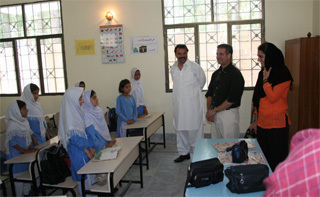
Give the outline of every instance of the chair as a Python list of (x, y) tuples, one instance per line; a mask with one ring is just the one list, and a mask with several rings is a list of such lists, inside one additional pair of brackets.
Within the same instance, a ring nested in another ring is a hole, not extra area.
[(0, 142), (1, 160), (1, 164), (0, 179), (0, 183), (3, 194), (3, 196), (7, 196), (7, 192), (6, 188), (5, 181), (9, 180), (9, 178), (8, 171), (2, 171), (4, 167), (5, 169), (6, 167), (7, 166), (3, 164), (6, 158), (5, 152), (6, 152), (5, 148), (6, 132), (5, 116), (1, 116), (3, 117), (0, 117)]
[(51, 194), (58, 189), (62, 189), (64, 195), (69, 191), (71, 192), (73, 196), (76, 196), (75, 189), (78, 185), (78, 182), (72, 179), (72, 176), (68, 176), (65, 180), (64, 182), (57, 184), (51, 184), (43, 183), (43, 173), (44, 173), (41, 169), (41, 164), (40, 166), (41, 158), (43, 158), (44, 151), (46, 150), (53, 146), (60, 146), (56, 143), (54, 143), (38, 151), (37, 156), (37, 165), (39, 170), (40, 180), (40, 186), (42, 189), (42, 193), (45, 197), (46, 194), (45, 189), (48, 188), (55, 189), (54, 191), (49, 194), (49, 195)]
[(51, 118), (47, 115), (46, 114), (45, 119), (47, 126), (47, 130), (49, 134), (50, 138), (52, 138), (56, 136), (57, 136), (58, 132), (58, 130), (55, 126), (54, 120), (53, 117)]
[(59, 126), (59, 112), (55, 113), (53, 116), (53, 121), (54, 119), (53, 123), (54, 121), (54, 125), (57, 129)]
[(6, 131), (5, 116), (1, 116), (3, 117), (0, 117), (0, 133), (4, 133)]
[(0, 175), (0, 183), (3, 194), (3, 196), (8, 196), (7, 193), (5, 182), (5, 181), (9, 180), (9, 176), (5, 175)]
[[(37, 181), (36, 181), (39, 176), (37, 168), (37, 164), (36, 166), (34, 161), (29, 163), (29, 170), (25, 171), (25, 172), (18, 176), (15, 176), (11, 174), (10, 175), (11, 186), (12, 194), (15, 195), (15, 189), (14, 182), (22, 182), (31, 183), (33, 187), (33, 192), (34, 190), (35, 195), (38, 195), (38, 192)], [(12, 165), (13, 164), (9, 165), (9, 169), (12, 173), (12, 168), (14, 164)]]

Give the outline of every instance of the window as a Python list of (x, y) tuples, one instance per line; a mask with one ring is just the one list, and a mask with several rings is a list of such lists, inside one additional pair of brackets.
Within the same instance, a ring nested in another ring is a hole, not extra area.
[(2, 6), (0, 8), (0, 72), (0, 95), (5, 96), (20, 95), (22, 90), (27, 84), (32, 83), (37, 84), (40, 88), (41, 95), (50, 94), (61, 94), (65, 92), (66, 86), (66, 73), (62, 23), (61, 10), (61, 2), (58, 0), (56, 1), (48, 1), (25, 4)]
[(166, 79), (166, 92), (172, 91), (172, 81), (170, 73), (170, 69), (176, 60), (174, 52), (174, 47), (178, 44), (186, 44), (189, 49), (188, 58), (200, 64), (206, 74), (207, 82), (204, 89), (207, 89), (210, 82), (212, 73), (219, 68), (216, 59), (216, 51), (218, 44), (227, 43), (233, 46), (233, 64), (240, 69), (245, 80), (245, 85), (246, 89), (252, 89), (255, 85), (258, 73), (261, 68), (257, 60), (257, 48), (264, 40), (264, 0), (167, 0), (162, 0), (163, 6), (165, 51)]

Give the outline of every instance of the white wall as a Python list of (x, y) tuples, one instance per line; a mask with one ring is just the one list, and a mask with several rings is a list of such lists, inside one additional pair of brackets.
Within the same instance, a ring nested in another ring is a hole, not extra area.
[(314, 0), (313, 11), (313, 35), (315, 36), (317, 36), (315, 35), (320, 36), (320, 0)]
[[(129, 78), (129, 74), (132, 67), (138, 67), (141, 69), (142, 77), (141, 79), (145, 89), (145, 93), (149, 111), (165, 111), (166, 132), (174, 132), (172, 124), (172, 93), (165, 93), (165, 75), (161, 4), (161, 0), (110, 0), (106, 1), (96, 0), (62, 0), (63, 20), (64, 31), (68, 82), (69, 86), (73, 86), (76, 81), (82, 80), (86, 82), (86, 89), (93, 89), (97, 92), (101, 107), (105, 110), (106, 106), (114, 107), (116, 103), (116, 98), (119, 94), (117, 90), (120, 79)], [(315, 0), (302, 0), (298, 1), (288, 0), (266, 0), (266, 40), (274, 43), (283, 50), (285, 40), (300, 37), (305, 37), (306, 33), (320, 27), (313, 28), (317, 9), (312, 8)], [(107, 24), (122, 24), (124, 27), (125, 63), (117, 64), (101, 64), (99, 36), (99, 26)], [(158, 54), (131, 55), (129, 48), (130, 36), (149, 36), (147, 35), (158, 36)], [(252, 91), (245, 91), (242, 99), (242, 103), (240, 109), (240, 128), (243, 133), (249, 125), (250, 117)], [(75, 56), (75, 40), (82, 40), (85, 39), (95, 39), (95, 55), (91, 55)], [(41, 96), (40, 101), (45, 113), (54, 113), (58, 111), (62, 96)], [(1, 97), (1, 116), (5, 114), (8, 103), (17, 98), (9, 97)], [(111, 23), (106, 21), (104, 17), (106, 11), (113, 10), (115, 19)], [(2, 0), (1, 5), (16, 3), (20, 1), (14, 1)], [(210, 126), (208, 123), (205, 128), (206, 133), (210, 131)]]
[(285, 40), (287, 40), (302, 37), (307, 37), (307, 33), (310, 32), (314, 35), (313, 30), (313, 4), (315, 0), (265, 0), (266, 10), (266, 15), (265, 13), (266, 21), (266, 41), (272, 42), (280, 48), (284, 53), (285, 44)]

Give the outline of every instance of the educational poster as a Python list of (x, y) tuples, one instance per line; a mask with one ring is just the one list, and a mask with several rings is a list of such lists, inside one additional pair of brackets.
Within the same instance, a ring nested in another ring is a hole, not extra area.
[(75, 43), (75, 54), (78, 55), (90, 55), (95, 54), (95, 46), (94, 39), (90, 39), (88, 40), (76, 40)]
[(105, 26), (100, 26), (100, 35), (101, 51), (102, 63), (105, 64), (117, 63), (121, 63), (125, 62), (124, 51), (123, 33), (123, 29), (122, 25), (107, 25)]
[(131, 48), (131, 54), (141, 54), (154, 53), (158, 53), (158, 41), (157, 36), (141, 36), (137, 37), (132, 37), (130, 38)]

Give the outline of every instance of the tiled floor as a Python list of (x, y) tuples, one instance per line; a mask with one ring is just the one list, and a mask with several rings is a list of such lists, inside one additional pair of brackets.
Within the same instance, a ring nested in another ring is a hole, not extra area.
[[(186, 180), (187, 170), (190, 160), (185, 161), (181, 163), (174, 163), (174, 159), (178, 157), (178, 153), (176, 147), (176, 141), (167, 141), (165, 149), (162, 145), (157, 145), (149, 155), (149, 170), (146, 169), (146, 166), (143, 166), (143, 180), (144, 186), (142, 189), (139, 184), (132, 184), (129, 188), (125, 194), (125, 196), (184, 196), (184, 185)], [(130, 168), (130, 169), (124, 178), (127, 179), (132, 179), (139, 180), (139, 167), (135, 165)], [(127, 183), (123, 183), (122, 187), (118, 187), (119, 189), (115, 196), (119, 196), (125, 187)], [(11, 192), (10, 183), (6, 181), (8, 195), (11, 196)], [(61, 195), (60, 191), (54, 193), (54, 195)], [(76, 191), (78, 195), (79, 193), (78, 188)], [(70, 192), (66, 195), (71, 196)], [(1, 195), (2, 197), (2, 190)]]
[[(176, 149), (176, 141), (167, 141), (167, 145), (165, 149), (162, 145), (157, 145), (149, 155), (149, 170), (146, 170), (146, 166), (143, 166), (143, 171), (144, 187), (141, 189), (139, 184), (132, 184), (124, 196), (184, 196), (184, 185), (186, 180), (187, 170), (190, 160), (179, 163), (174, 163), (174, 159), (179, 156)], [(139, 173), (138, 166), (133, 166), (129, 171), (125, 177), (128, 179), (132, 177), (135, 179), (139, 179)], [(120, 188), (116, 195), (121, 193), (121, 188)]]

